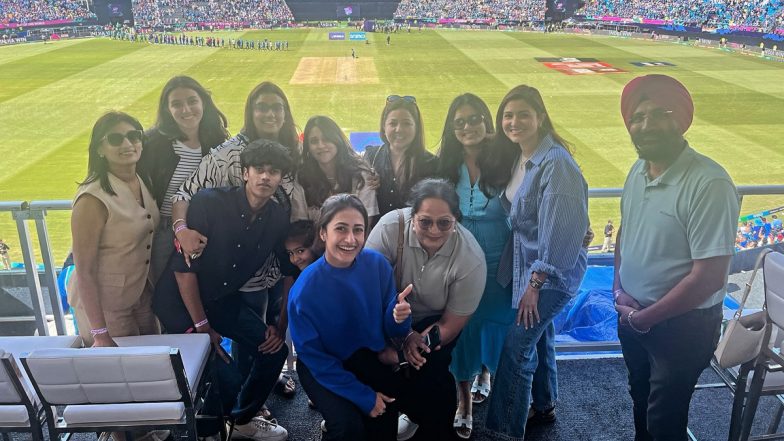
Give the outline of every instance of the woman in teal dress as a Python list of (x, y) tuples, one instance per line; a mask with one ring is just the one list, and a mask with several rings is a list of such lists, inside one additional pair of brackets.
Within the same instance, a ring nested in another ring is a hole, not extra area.
[(491, 113), (485, 103), (475, 95), (468, 93), (456, 97), (449, 109), (445, 123), (439, 155), (439, 174), (454, 183), (460, 199), (460, 208), (463, 215), (462, 223), (474, 236), (484, 251), (487, 264), (487, 275), (486, 286), (479, 306), (464, 329), (452, 354), (450, 369), (458, 382), (458, 406), (454, 425), (457, 436), (464, 439), (470, 438), (472, 427), (472, 403), (484, 402), (490, 391), (490, 375), (496, 369), (508, 327), (515, 319), (515, 311), (510, 307), (512, 298), (511, 286), (501, 286), (496, 279), (498, 265), (510, 232), (508, 217), (497, 196), (489, 197), (480, 189), (481, 177), (479, 172), (485, 149), (490, 148), (494, 131)]

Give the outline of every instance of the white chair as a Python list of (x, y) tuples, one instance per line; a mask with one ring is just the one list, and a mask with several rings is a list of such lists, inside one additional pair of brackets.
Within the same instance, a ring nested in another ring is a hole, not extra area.
[(0, 432), (7, 441), (9, 433), (30, 433), (34, 441), (43, 441), (42, 427), (44, 423), (45, 413), (40, 401), (34, 393), (26, 374), (22, 372), (16, 361), (20, 356), (26, 355), (28, 351), (43, 348), (72, 348), (81, 347), (83, 341), (77, 336), (44, 336), (38, 337), (0, 337)]
[[(784, 410), (784, 357), (780, 354), (781, 344), (781, 338), (776, 337), (784, 327), (784, 254), (776, 252), (771, 252), (765, 258), (763, 266), (763, 273), (765, 284), (765, 302), (768, 321), (765, 332), (761, 353), (754, 361), (741, 366), (739, 382), (745, 386), (748, 391), (741, 409), (733, 409), (733, 417), (742, 410), (742, 416), (740, 424), (731, 424), (730, 439), (751, 440), (763, 440), (784, 439), (784, 433), (776, 433), (779, 424)], [(760, 397), (767, 395), (776, 395), (779, 401), (779, 407), (768, 429), (768, 433), (762, 436), (750, 437), (751, 427), (754, 420)], [(752, 374), (750, 381), (745, 378)]]
[(50, 438), (58, 438), (63, 434), (110, 431), (115, 432), (147, 431), (161, 429), (184, 431), (190, 441), (197, 440), (195, 403), (199, 398), (200, 385), (210, 353), (210, 339), (204, 334), (121, 337), (114, 339), (120, 347), (79, 349), (50, 349), (34, 351), (21, 360), (46, 411)]

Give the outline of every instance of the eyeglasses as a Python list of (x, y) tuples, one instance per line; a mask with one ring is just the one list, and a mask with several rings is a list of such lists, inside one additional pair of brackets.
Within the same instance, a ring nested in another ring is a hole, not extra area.
[(142, 142), (143, 136), (143, 132), (140, 130), (130, 130), (124, 134), (120, 133), (110, 133), (105, 135), (103, 139), (107, 141), (111, 146), (118, 147), (122, 145), (125, 139), (132, 143), (138, 143)]
[(270, 111), (278, 114), (284, 112), (285, 108), (283, 104), (279, 103), (275, 103), (269, 104), (261, 102), (253, 105), (255, 111), (262, 113), (266, 113)]
[(457, 119), (453, 121), (453, 129), (457, 131), (458, 130), (464, 130), (466, 126), (470, 126), (474, 127), (484, 122), (484, 116), (480, 114), (474, 114), (465, 119), (461, 118)]
[(658, 109), (653, 109), (650, 113), (646, 114), (641, 112), (633, 114), (629, 120), (629, 124), (639, 124), (643, 123), (646, 119), (652, 123), (658, 123), (670, 118), (674, 112), (672, 110)]
[(416, 99), (414, 96), (404, 95), (406, 96), (395, 95), (391, 95), (387, 97), (386, 102), (388, 103), (392, 103), (397, 101), (402, 100), (409, 103), (416, 103)]
[(417, 218), (416, 221), (418, 226), (420, 230), (426, 231), (430, 230), (434, 223), (438, 229), (442, 232), (446, 232), (453, 228), (455, 220), (450, 218), (445, 218), (439, 219), (434, 222), (431, 218)]

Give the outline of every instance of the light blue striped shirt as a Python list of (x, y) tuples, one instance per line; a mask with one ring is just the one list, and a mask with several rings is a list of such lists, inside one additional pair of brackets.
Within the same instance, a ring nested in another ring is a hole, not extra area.
[(588, 187), (577, 164), (567, 150), (548, 135), (540, 143), (533, 155), (525, 162), (526, 174), (511, 203), (510, 220), (513, 236), (513, 308), (517, 308), (533, 272), (548, 273), (548, 278), (542, 289), (557, 289), (575, 296), (587, 267), (587, 250), (581, 245), (589, 226), (588, 211)]

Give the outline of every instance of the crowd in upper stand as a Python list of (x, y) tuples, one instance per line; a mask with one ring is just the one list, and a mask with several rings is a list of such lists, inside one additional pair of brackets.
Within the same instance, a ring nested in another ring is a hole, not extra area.
[(134, 15), (136, 23), (145, 26), (168, 25), (182, 23), (214, 21), (227, 22), (243, 22), (258, 23), (270, 21), (288, 21), (293, 20), (293, 15), (284, 0), (265, 1), (259, 0), (212, 0), (200, 1), (178, 0), (134, 0)]
[(445, 18), (468, 19), (505, 19), (519, 21), (544, 20), (544, 2), (528, 0), (438, 0), (402, 0), (394, 14), (395, 18), (425, 18), (432, 19)]
[(77, 21), (96, 17), (94, 14), (84, 7), (84, 2), (73, 0), (0, 0), (0, 24), (18, 24), (36, 21), (66, 19)]

